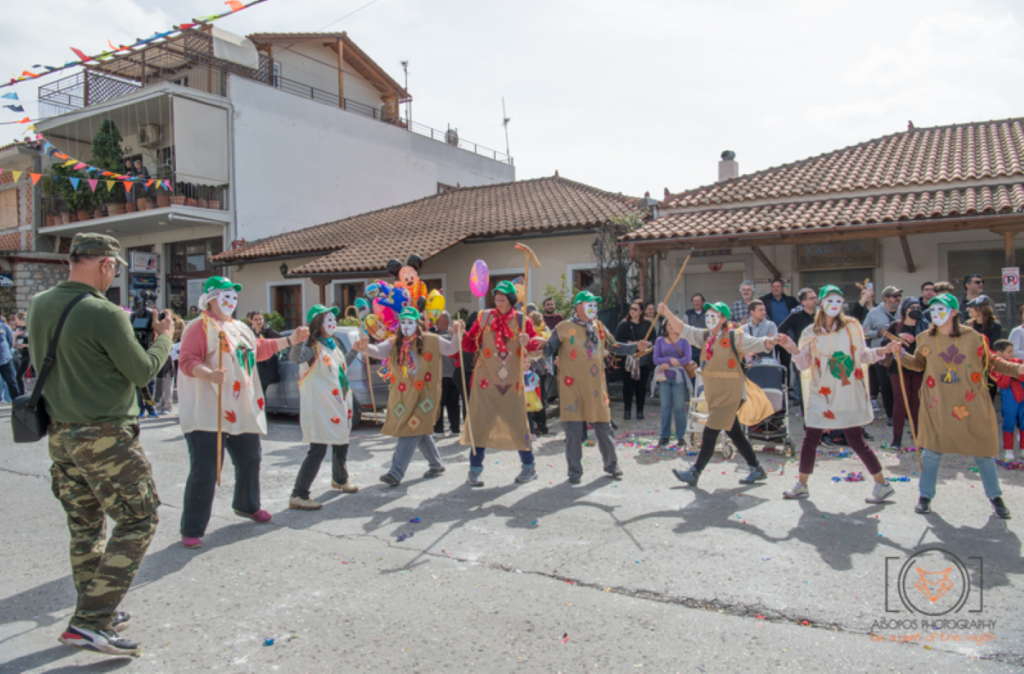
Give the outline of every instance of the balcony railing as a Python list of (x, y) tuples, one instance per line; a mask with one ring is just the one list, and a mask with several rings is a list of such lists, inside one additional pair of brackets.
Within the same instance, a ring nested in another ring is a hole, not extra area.
[[(135, 185), (130, 194), (125, 191), (120, 180), (114, 187), (113, 192), (107, 192), (104, 181), (93, 193), (83, 181), (70, 204), (63, 193), (57, 192), (52, 182), (40, 183), (42, 188), (41, 207), (44, 217), (43, 227), (54, 226), (131, 213), (143, 213), (149, 210), (174, 206), (182, 206), (224, 211), (229, 209), (229, 190), (227, 186), (198, 185), (191, 183), (175, 182), (173, 173), (170, 178), (172, 190), (158, 189), (156, 183), (147, 188), (142, 184)], [(49, 181), (51, 177), (47, 176), (42, 180)]]

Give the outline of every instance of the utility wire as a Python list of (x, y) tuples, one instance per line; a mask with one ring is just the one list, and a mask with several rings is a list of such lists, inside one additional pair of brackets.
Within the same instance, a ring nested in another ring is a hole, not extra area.
[(331, 26), (351, 16), (365, 8), (375, 3), (379, 0), (372, 0), (366, 4), (330, 23), (319, 29), (320, 32)]

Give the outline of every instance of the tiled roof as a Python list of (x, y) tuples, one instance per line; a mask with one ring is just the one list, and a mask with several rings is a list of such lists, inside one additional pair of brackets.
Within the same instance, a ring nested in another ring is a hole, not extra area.
[(1024, 118), (972, 123), (930, 128), (917, 128), (862, 143), (790, 164), (772, 168), (666, 197), (662, 203), (663, 209), (735, 204), (746, 201), (786, 198), (873, 189), (889, 190), (954, 182), (1024, 175)]
[(506, 236), (592, 227), (627, 214), (645, 215), (634, 198), (607, 192), (556, 176), (492, 185), (454, 189), (445, 193), (258, 241), (215, 256), (214, 261), (228, 264), (268, 258), (334, 251), (293, 271), (289, 275), (340, 273), (382, 270), (390, 258), (405, 259), (414, 252), (426, 259), (470, 237)]
[(939, 190), (920, 192), (906, 192), (841, 199), (826, 199), (740, 208), (713, 208), (669, 214), (648, 223), (640, 229), (623, 237), (628, 241), (649, 241), (669, 238), (694, 240), (731, 235), (750, 235), (819, 230), (823, 228), (838, 228), (966, 216), (1024, 214), (1024, 182), (990, 187)]

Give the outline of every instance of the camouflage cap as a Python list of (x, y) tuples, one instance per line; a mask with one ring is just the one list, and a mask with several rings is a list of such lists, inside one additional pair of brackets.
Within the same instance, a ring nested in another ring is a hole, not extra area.
[(114, 257), (123, 265), (127, 266), (127, 262), (120, 256), (121, 246), (118, 240), (109, 236), (93, 233), (78, 233), (74, 237), (70, 247), (69, 254), (108, 257)]

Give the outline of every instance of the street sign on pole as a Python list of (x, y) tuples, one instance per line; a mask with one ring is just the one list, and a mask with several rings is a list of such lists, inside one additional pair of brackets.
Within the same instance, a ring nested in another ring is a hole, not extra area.
[(1020, 267), (1008, 267), (1002, 269), (1002, 276), (1003, 292), (1016, 292), (1020, 291)]

